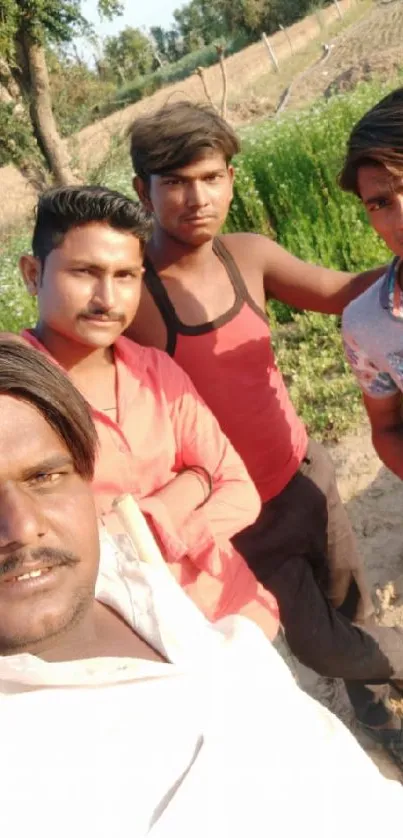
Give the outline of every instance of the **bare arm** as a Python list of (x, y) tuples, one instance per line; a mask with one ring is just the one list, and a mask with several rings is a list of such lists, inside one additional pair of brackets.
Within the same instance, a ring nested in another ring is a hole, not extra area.
[(366, 290), (385, 271), (385, 267), (379, 267), (361, 274), (341, 272), (307, 263), (299, 259), (271, 240), (262, 236), (247, 234), (237, 234), (225, 239), (238, 262), (245, 261), (247, 253), (247, 264), (256, 267), (263, 276), (266, 298), (273, 298), (297, 308), (332, 314), (341, 314), (346, 305)]
[(364, 402), (371, 425), (373, 445), (378, 455), (384, 464), (401, 479), (403, 479), (403, 430), (402, 407), (402, 395), (400, 392), (383, 399), (372, 398), (364, 393)]

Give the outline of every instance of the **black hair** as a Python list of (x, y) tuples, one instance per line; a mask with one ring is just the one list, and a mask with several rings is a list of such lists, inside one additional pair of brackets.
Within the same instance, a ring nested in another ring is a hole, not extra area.
[(21, 338), (0, 338), (0, 395), (5, 394), (22, 400), (36, 408), (66, 446), (72, 457), (76, 472), (84, 479), (89, 481), (93, 479), (97, 446), (97, 435), (89, 407), (86, 401), (63, 371), (45, 355), (24, 343)]
[(359, 197), (358, 180), (359, 168), (365, 165), (375, 165), (384, 166), (392, 175), (401, 177), (403, 172), (403, 87), (399, 87), (386, 96), (365, 114), (352, 129), (347, 145), (347, 151), (343, 169), (339, 176), (339, 183), (342, 189), (354, 193)]
[(93, 222), (105, 223), (118, 230), (131, 233), (140, 240), (143, 249), (152, 232), (152, 218), (139, 203), (131, 200), (120, 193), (98, 186), (71, 186), (51, 189), (44, 192), (39, 199), (36, 212), (36, 218), (32, 242), (33, 254), (43, 265), (51, 251), (61, 245), (65, 236), (71, 229)]
[(240, 149), (239, 140), (230, 125), (212, 108), (186, 101), (180, 101), (166, 105), (153, 113), (142, 116), (135, 120), (131, 128), (131, 154), (133, 166), (137, 175), (148, 185), (152, 174), (163, 174), (182, 167), (211, 152), (221, 152), (228, 165), (232, 158)]

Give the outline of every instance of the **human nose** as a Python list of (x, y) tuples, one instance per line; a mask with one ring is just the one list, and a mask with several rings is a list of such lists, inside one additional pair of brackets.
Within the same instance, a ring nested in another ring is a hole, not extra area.
[(115, 286), (113, 279), (113, 277), (104, 277), (98, 281), (94, 294), (94, 300), (97, 304), (101, 305), (104, 310), (108, 311), (112, 310), (115, 306), (116, 295)]
[(208, 201), (207, 194), (205, 186), (202, 181), (195, 180), (188, 183), (187, 188), (187, 193), (186, 197), (187, 203), (189, 207), (200, 207), (205, 205)]
[(402, 229), (403, 229), (403, 195), (397, 195), (396, 198), (394, 210), (394, 219), (395, 225)]
[(21, 487), (10, 485), (0, 489), (0, 550), (10, 550), (33, 546), (38, 543), (38, 541), (46, 532), (45, 520), (38, 499)]

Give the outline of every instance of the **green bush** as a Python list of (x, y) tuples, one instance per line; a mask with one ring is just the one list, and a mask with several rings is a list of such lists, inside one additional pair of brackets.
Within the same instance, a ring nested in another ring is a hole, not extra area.
[(24, 164), (28, 157), (35, 159), (39, 158), (39, 152), (33, 135), (31, 123), (27, 117), (26, 112), (13, 103), (0, 103), (0, 166), (6, 165), (10, 163), (20, 166)]
[(335, 441), (343, 434), (354, 429), (362, 419), (362, 406), (360, 392), (343, 353), (339, 318), (315, 313), (297, 313), (289, 325), (276, 327), (273, 334), (273, 340), (277, 361), (283, 375), (296, 410), (305, 423), (310, 434), (320, 440)]
[[(334, 97), (305, 112), (266, 122), (243, 131), (242, 179), (249, 175), (250, 190), (249, 199), (253, 202), (257, 193), (259, 205), (256, 209), (259, 222), (255, 225), (252, 209), (248, 212), (252, 223), (249, 229), (259, 229), (262, 204), (275, 236), (281, 244), (300, 258), (343, 270), (365, 269), (389, 257), (386, 249), (369, 226), (363, 207), (355, 197), (342, 192), (336, 180), (343, 161), (346, 141), (352, 126), (367, 109), (385, 94), (385, 84), (363, 84), (352, 93)], [(229, 223), (236, 219), (237, 209), (235, 205), (233, 217), (231, 210)]]
[(28, 295), (20, 275), (18, 265), (19, 256), (30, 248), (30, 236), (25, 233), (8, 236), (3, 242), (0, 251), (0, 331), (18, 332), (23, 328), (34, 324), (36, 316), (36, 301)]
[(61, 64), (58, 69), (50, 74), (50, 78), (53, 109), (61, 135), (66, 138), (99, 118), (99, 109), (103, 104), (108, 96), (112, 95), (115, 86), (112, 82), (100, 80), (96, 73), (78, 65)]

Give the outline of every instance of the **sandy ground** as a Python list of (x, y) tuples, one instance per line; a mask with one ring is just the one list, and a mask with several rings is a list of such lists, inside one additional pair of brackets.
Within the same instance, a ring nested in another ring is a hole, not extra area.
[[(332, 455), (337, 469), (339, 490), (348, 512), (358, 539), (367, 570), (370, 586), (376, 598), (376, 588), (384, 588), (403, 574), (403, 531), (402, 522), (403, 500), (403, 483), (384, 467), (373, 450), (368, 428), (365, 424), (357, 435), (348, 437), (332, 448)], [(350, 705), (342, 683), (320, 678), (310, 671), (298, 666), (298, 672), (302, 686), (336, 713), (356, 732)], [(360, 741), (386, 775), (398, 779), (403, 779), (393, 762), (384, 754), (383, 750), (361, 735)], [(402, 610), (397, 600), (396, 604), (382, 614), (381, 621), (386, 624), (397, 623), (403, 625)]]

